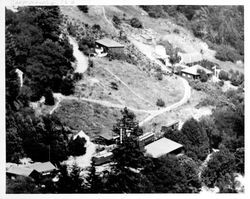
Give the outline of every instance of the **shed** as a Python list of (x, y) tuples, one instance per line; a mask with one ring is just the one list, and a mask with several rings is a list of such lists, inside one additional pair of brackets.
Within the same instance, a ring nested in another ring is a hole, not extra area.
[(163, 155), (168, 154), (177, 154), (181, 153), (182, 149), (183, 149), (183, 145), (180, 144), (164, 137), (156, 141), (145, 146), (145, 149), (147, 153), (151, 155), (155, 158), (158, 158)]
[(150, 36), (146, 34), (142, 34), (141, 37), (144, 43), (152, 43), (152, 37), (150, 37)]
[(208, 76), (209, 77), (211, 77), (213, 73), (213, 72), (197, 64), (196, 65), (186, 68), (182, 70), (181, 71), (181, 75), (189, 78), (197, 79), (200, 77), (200, 73), (199, 75), (198, 70), (204, 70)]
[(118, 52), (122, 53), (124, 48), (124, 45), (121, 44), (115, 41), (108, 38), (104, 38), (99, 40), (98, 40), (94, 43), (96, 43), (96, 48), (103, 48), (103, 53), (105, 53), (109, 50), (114, 52)]

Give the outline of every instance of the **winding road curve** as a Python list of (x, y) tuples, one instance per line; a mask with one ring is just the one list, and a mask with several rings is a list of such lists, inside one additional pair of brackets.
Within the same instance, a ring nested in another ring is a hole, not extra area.
[[(124, 106), (126, 105), (115, 104), (107, 101), (101, 100), (91, 99), (83, 97), (69, 96), (65, 96), (60, 93), (54, 93), (54, 97), (58, 100), (56, 104), (50, 112), (51, 115), (58, 107), (59, 107), (60, 103), (63, 99), (76, 100), (80, 100), (89, 102), (99, 104), (103, 106), (122, 109), (126, 107), (130, 110), (134, 112), (139, 112), (149, 114), (149, 115), (138, 124), (142, 126), (146, 123), (159, 115), (174, 109), (186, 103), (190, 97), (191, 93), (191, 89), (188, 83), (184, 78), (178, 77), (182, 80), (185, 90), (183, 98), (178, 102), (167, 107), (163, 108), (159, 110), (151, 110), (137, 109), (132, 107)], [(84, 61), (85, 59), (86, 61), (86, 56), (84, 55), (79, 51), (77, 42), (71, 37), (69, 37), (69, 41), (71, 45), (72, 43), (75, 58), (76, 58), (78, 66), (77, 67), (77, 71), (79, 71), (83, 73), (87, 70), (88, 66), (88, 62)], [(125, 82), (121, 81), (119, 77), (118, 77), (110, 71), (109, 71), (113, 76), (123, 83)], [(141, 99), (141, 96), (138, 96), (135, 91), (134, 91), (130, 88), (128, 89), (134, 94)], [(146, 102), (149, 102), (145, 99), (142, 99)]]

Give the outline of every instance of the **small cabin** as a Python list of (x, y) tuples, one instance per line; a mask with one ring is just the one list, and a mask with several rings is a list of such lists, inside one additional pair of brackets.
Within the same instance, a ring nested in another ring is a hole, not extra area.
[(100, 49), (103, 51), (100, 53), (107, 53), (109, 51), (117, 52), (122, 53), (124, 50), (124, 45), (121, 44), (115, 41), (108, 38), (104, 38), (104, 39), (97, 40), (95, 43), (96, 45), (96, 49)]
[(181, 69), (181, 74), (184, 78), (185, 77), (196, 79), (199, 79), (200, 77), (199, 69), (200, 70), (204, 70), (207, 75), (210, 79), (211, 76), (212, 78), (213, 72), (197, 64), (197, 65), (192, 66), (184, 69), (182, 71)]

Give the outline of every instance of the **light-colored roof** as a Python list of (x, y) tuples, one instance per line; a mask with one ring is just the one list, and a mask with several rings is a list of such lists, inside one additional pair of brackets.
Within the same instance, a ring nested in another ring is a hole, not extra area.
[(107, 47), (123, 47), (125, 46), (115, 41), (108, 38), (104, 38), (104, 39), (97, 40), (96, 43), (100, 44)]
[(144, 134), (140, 136), (139, 135), (139, 139), (140, 141), (152, 136), (154, 136), (154, 133), (150, 132), (148, 132)]
[(6, 172), (12, 174), (25, 176), (29, 176), (32, 172), (32, 171), (36, 170), (36, 171), (41, 173), (46, 172), (52, 171), (58, 169), (50, 162), (46, 162), (42, 163), (38, 162), (36, 163), (27, 165), (23, 165), (11, 166), (8, 168)]
[(144, 34), (142, 34), (141, 37), (144, 37), (142, 38), (149, 40), (147, 39), (151, 39), (153, 38), (148, 35)]
[(207, 73), (205, 74), (212, 74), (213, 72), (197, 64), (197, 65), (192, 66), (184, 69), (181, 71), (183, 72), (194, 75), (199, 75), (199, 74), (198, 71), (197, 73), (198, 69), (203, 70)]
[(37, 162), (39, 163), (35, 163), (27, 166), (29, 168), (37, 171), (43, 173), (41, 172), (46, 172), (55, 170), (57, 169), (51, 162), (47, 162), (41, 163)]
[(32, 173), (33, 169), (28, 168), (19, 166), (11, 166), (6, 172), (11, 174), (25, 176), (27, 177)]
[(157, 158), (161, 156), (169, 153), (177, 149), (182, 147), (183, 145), (180, 144), (164, 137), (156, 141), (145, 146), (145, 149), (147, 153), (152, 155), (155, 158)]

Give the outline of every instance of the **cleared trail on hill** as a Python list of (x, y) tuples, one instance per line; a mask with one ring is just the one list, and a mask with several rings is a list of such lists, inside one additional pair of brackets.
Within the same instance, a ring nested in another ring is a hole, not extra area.
[[(59, 93), (54, 93), (54, 96), (57, 100), (56, 104), (50, 112), (50, 114), (54, 114), (52, 113), (60, 106), (60, 102), (64, 99), (73, 100), (83, 101), (87, 102), (94, 103), (104, 106), (114, 108), (123, 109), (126, 107), (130, 110), (134, 112), (137, 112), (149, 114), (149, 116), (148, 116), (141, 121), (140, 121), (139, 125), (142, 126), (146, 123), (159, 115), (174, 109), (182, 105), (187, 102), (187, 101), (190, 97), (191, 93), (191, 89), (188, 83), (185, 79), (181, 78), (185, 89), (184, 95), (182, 99), (178, 102), (174, 104), (159, 110), (152, 110), (138, 109), (124, 105), (116, 104), (107, 101), (94, 99), (91, 99), (83, 97), (69, 96), (65, 96)], [(69, 36), (69, 41), (70, 43), (73, 47), (73, 53), (77, 61), (77, 66), (76, 71), (79, 72), (83, 73), (87, 70), (88, 66), (88, 61), (84, 55), (79, 51), (77, 41), (76, 43), (75, 39)], [(130, 90), (132, 94), (144, 101), (152, 105), (153, 104), (139, 95), (131, 88), (116, 75), (109, 70), (105, 69), (108, 72)], [(160, 65), (163, 69), (167, 70), (166, 66)]]

